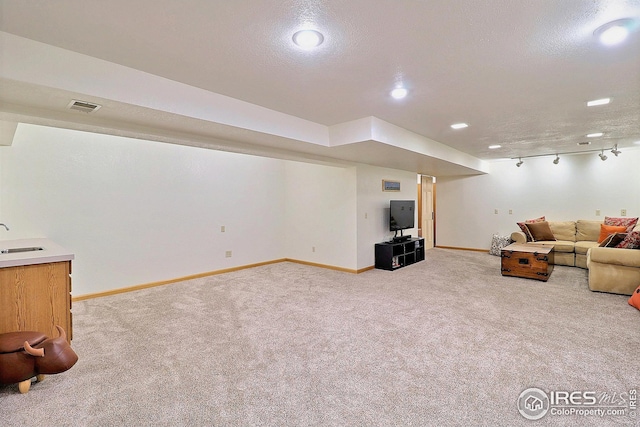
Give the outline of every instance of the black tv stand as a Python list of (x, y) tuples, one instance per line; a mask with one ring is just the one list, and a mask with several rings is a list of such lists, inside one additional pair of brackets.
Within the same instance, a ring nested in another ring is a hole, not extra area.
[(402, 242), (384, 242), (375, 244), (375, 268), (387, 270), (393, 270), (421, 261), (425, 260), (425, 255), (424, 238), (410, 238), (410, 236), (401, 236), (409, 239)]

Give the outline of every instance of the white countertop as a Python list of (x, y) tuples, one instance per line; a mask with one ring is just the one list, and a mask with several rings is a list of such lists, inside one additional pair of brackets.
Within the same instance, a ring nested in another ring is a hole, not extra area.
[[(48, 239), (44, 238), (29, 238), (31, 239), (0, 240), (0, 268), (57, 262), (74, 260), (74, 254), (70, 252)], [(44, 250), (26, 252), (8, 253), (1, 253), (2, 250), (14, 248), (23, 248), (26, 247), (42, 247)]]

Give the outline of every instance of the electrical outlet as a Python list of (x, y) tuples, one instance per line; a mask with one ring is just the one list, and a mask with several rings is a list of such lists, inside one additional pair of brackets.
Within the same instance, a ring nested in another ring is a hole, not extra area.
[(368, 217), (368, 213), (365, 212), (364, 217), (366, 220)]
[(312, 252), (315, 252), (316, 249), (315, 246), (312, 246)]
[(225, 232), (226, 231), (226, 227), (225, 226), (221, 226), (220, 229), (221, 232)]
[(498, 209), (494, 209), (494, 214), (498, 214)]
[(626, 216), (627, 214), (627, 210), (625, 209), (621, 209), (621, 216)]
[(595, 214), (596, 216), (600, 216), (601, 214), (601, 213), (600, 209), (596, 209)]
[(232, 257), (232, 251), (230, 250), (225, 252), (225, 257), (230, 258), (228, 257)]
[(509, 209), (509, 215), (512, 215), (513, 214), (513, 210), (511, 209)]

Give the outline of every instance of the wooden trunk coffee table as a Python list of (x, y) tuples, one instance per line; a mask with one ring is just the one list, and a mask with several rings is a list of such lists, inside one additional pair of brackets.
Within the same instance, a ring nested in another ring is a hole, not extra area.
[(548, 280), (553, 269), (554, 263), (553, 245), (546, 246), (530, 244), (519, 244), (515, 243), (504, 247), (501, 251), (501, 272), (503, 276), (510, 276), (534, 279), (544, 281)]

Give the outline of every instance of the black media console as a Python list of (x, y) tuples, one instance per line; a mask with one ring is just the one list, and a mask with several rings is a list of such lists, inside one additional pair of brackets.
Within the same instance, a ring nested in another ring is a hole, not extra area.
[(424, 260), (425, 258), (424, 238), (414, 238), (403, 242), (384, 242), (375, 244), (375, 268), (389, 270), (393, 270)]

